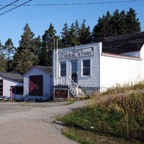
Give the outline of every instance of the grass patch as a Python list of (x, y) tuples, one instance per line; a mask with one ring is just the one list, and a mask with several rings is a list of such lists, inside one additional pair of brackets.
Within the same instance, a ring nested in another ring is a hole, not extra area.
[[(117, 137), (120, 137), (135, 141), (138, 140), (142, 142), (144, 142), (144, 94), (142, 93), (133, 93), (126, 96), (118, 96), (106, 98), (105, 100), (91, 103), (90, 105), (81, 109), (76, 110), (69, 114), (68, 114), (61, 118), (61, 119), (66, 125), (83, 130), (90, 131), (94, 133), (98, 133), (107, 134)], [(95, 101), (94, 98), (93, 101)]]
[(126, 139), (115, 137), (109, 135), (98, 133), (93, 133), (93, 132), (80, 129), (77, 129), (73, 127), (68, 127), (62, 130), (62, 134), (63, 134), (70, 138), (71, 139), (76, 141), (80, 143), (81, 144), (142, 144), (141, 142), (137, 141), (131, 141)]
[(135, 83), (131, 83), (130, 85), (130, 83), (122, 85), (118, 84), (117, 84), (113, 87), (112, 88), (108, 88), (107, 91), (102, 93), (103, 94), (114, 94), (123, 93), (132, 92), (139, 89), (143, 89), (144, 87), (144, 81), (142, 81)]

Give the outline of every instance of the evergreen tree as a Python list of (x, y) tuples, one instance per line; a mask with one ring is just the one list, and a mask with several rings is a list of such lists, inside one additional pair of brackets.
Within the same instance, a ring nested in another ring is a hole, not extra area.
[(86, 44), (90, 43), (90, 27), (88, 27), (90, 26), (86, 27), (86, 20), (84, 19), (79, 31), (81, 32), (79, 32), (80, 34), (79, 35), (80, 39), (79, 37), (80, 44)]
[(62, 42), (61, 47), (66, 47), (70, 46), (69, 37), (69, 30), (68, 25), (69, 24), (65, 23), (61, 33), (61, 44)]
[(72, 23), (69, 29), (69, 38), (70, 46), (75, 46), (80, 44), (79, 39), (79, 25), (77, 20), (75, 23)]
[(106, 15), (105, 17), (105, 15), (101, 18), (99, 18), (98, 23), (98, 24), (94, 26), (94, 28), (92, 32), (92, 35), (91, 40), (96, 42), (99, 41), (103, 41), (103, 40), (105, 37), (121, 35), (125, 34), (129, 34), (137, 32), (140, 32), (140, 24), (139, 19), (136, 18), (136, 14), (134, 10), (131, 7), (130, 10), (129, 10), (126, 15), (125, 11), (120, 12), (117, 10), (114, 12), (112, 16), (110, 15), (109, 10)]
[(76, 20), (75, 23), (75, 33), (76, 45), (79, 45), (80, 43), (80, 29), (78, 20)]
[(6, 69), (6, 62), (7, 62), (4, 55), (3, 51), (3, 47), (0, 41), (0, 72), (5, 72), (6, 71), (5, 67)]
[(3, 53), (0, 53), (0, 72), (6, 72), (7, 61), (6, 60)]
[(127, 13), (126, 18), (125, 16), (126, 29), (126, 33), (132, 34), (130, 33), (140, 32), (141, 28), (140, 27), (140, 23), (138, 18), (136, 18), (136, 16), (135, 9), (134, 11), (131, 7), (130, 9)]
[(34, 38), (34, 34), (31, 30), (28, 24), (26, 24), (24, 28), (24, 32), (22, 36), (21, 37), (21, 41), (20, 39), (19, 44), (20, 46), (18, 47), (14, 56), (13, 62), (14, 70), (15, 71), (22, 74), (26, 73), (29, 69), (37, 63), (38, 59), (36, 55), (35, 54), (35, 49)]
[(52, 66), (52, 58), (54, 46), (54, 40), (58, 38), (57, 37), (55, 34), (56, 34), (56, 29), (55, 31), (53, 24), (52, 26), (52, 22), (49, 26), (48, 31), (47, 29), (42, 37), (42, 47), (39, 54), (39, 63), (37, 64), (42, 65), (47, 65), (45, 66), (49, 65)]
[(121, 31), (120, 22), (121, 18), (120, 20), (120, 15), (119, 10), (116, 10), (113, 14), (113, 16), (111, 17), (109, 25), (110, 25), (112, 29), (112, 33), (109, 35), (107, 36), (114, 36), (121, 35)]
[(33, 41), (34, 45), (34, 54), (38, 57), (36, 58), (40, 58), (38, 56), (40, 52), (42, 45), (41, 39), (39, 35), (36, 39), (35, 37)]
[(120, 19), (119, 24), (120, 28), (119, 32), (120, 30), (120, 35), (123, 35), (127, 33), (126, 30), (126, 20), (125, 22), (126, 16), (124, 9), (123, 11), (121, 11), (120, 15)]
[(3, 52), (5, 57), (7, 61), (6, 70), (8, 72), (12, 70), (12, 66), (11, 65), (13, 56), (15, 52), (16, 48), (14, 46), (11, 38), (10, 38), (5, 42), (5, 46), (3, 48)]
[(104, 37), (110, 36), (112, 33), (112, 26), (110, 24), (111, 16), (109, 12), (109, 10), (105, 16), (104, 14), (102, 18), (99, 18), (98, 23), (99, 24), (95, 25), (92, 33), (91, 41), (96, 41), (94, 42), (103, 41)]

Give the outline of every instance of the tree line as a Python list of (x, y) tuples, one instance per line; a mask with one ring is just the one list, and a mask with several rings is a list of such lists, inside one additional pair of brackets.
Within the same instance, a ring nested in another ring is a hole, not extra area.
[(10, 38), (6, 41), (4, 45), (1, 44), (0, 49), (0, 71), (7, 72), (16, 72), (22, 74), (26, 73), (29, 69), (35, 65), (51, 66), (52, 64), (52, 52), (54, 48), (54, 39), (57, 39), (59, 42), (59, 48), (61, 48), (78, 45), (101, 41), (102, 42), (105, 37), (121, 35), (125, 34), (129, 34), (142, 31), (141, 30), (140, 23), (138, 18), (137, 18), (135, 10), (134, 11), (131, 7), (128, 12), (116, 10), (115, 10), (112, 15), (108, 10), (106, 14), (101, 17), (99, 17), (98, 22), (91, 31), (89, 26), (86, 25), (86, 21), (85, 18), (81, 24), (79, 24), (78, 20), (77, 20), (69, 26), (65, 23), (60, 34), (61, 35), (57, 35), (54, 27), (52, 23), (51, 22), (49, 26), (42, 36), (35, 37), (35, 35), (31, 30), (29, 25), (27, 23), (24, 27), (23, 32), (19, 41), (19, 47), (15, 48), (13, 44), (12, 39)]

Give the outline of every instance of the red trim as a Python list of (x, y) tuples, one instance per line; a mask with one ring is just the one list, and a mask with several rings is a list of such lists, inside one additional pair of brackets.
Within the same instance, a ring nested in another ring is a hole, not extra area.
[(13, 91), (13, 86), (10, 86), (10, 97), (12, 101)]
[(106, 56), (118, 58), (128, 59), (137, 60), (142, 60), (144, 59), (136, 57), (130, 56), (125, 56), (116, 54), (106, 53), (104, 52), (100, 55), (105, 56)]

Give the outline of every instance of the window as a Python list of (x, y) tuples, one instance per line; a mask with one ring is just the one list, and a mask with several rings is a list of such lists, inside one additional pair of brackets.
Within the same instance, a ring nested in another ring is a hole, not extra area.
[(64, 62), (65, 63), (60, 63), (61, 71), (61, 77), (66, 77), (66, 63)]
[(83, 60), (83, 76), (90, 76), (90, 60)]
[(13, 93), (21, 95), (23, 95), (23, 86), (14, 86), (13, 89)]

